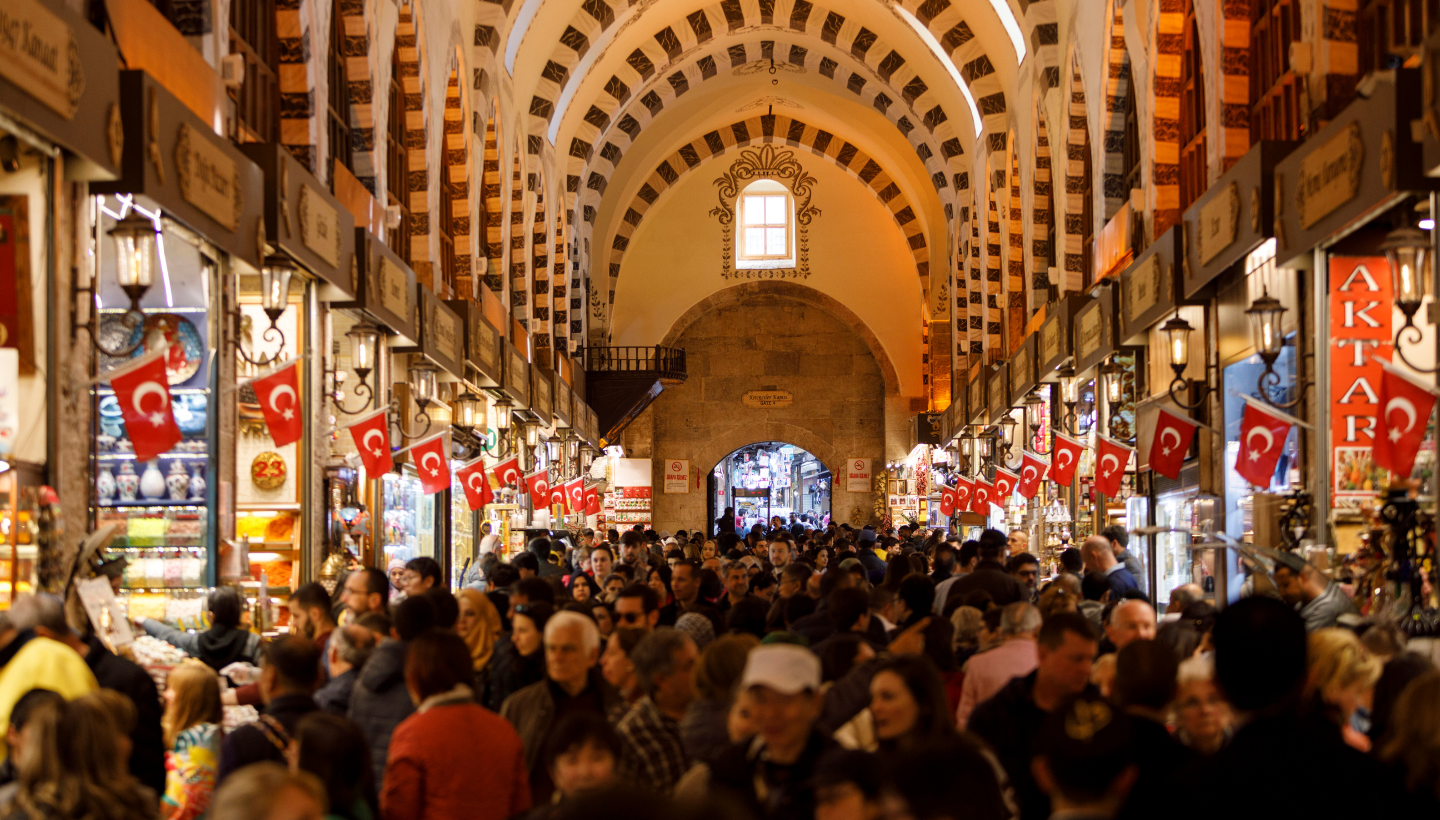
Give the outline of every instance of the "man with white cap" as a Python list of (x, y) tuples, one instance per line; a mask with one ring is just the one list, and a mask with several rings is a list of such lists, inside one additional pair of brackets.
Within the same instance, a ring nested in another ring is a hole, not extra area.
[(816, 728), (822, 706), (820, 661), (810, 650), (790, 643), (758, 646), (749, 653), (739, 689), (747, 694), (757, 733), (752, 740), (736, 744), (722, 752), (712, 768), (710, 784), (714, 790), (730, 793), (748, 807), (752, 815), (763, 820), (812, 820), (814, 815), (814, 791), (811, 782), (822, 754), (839, 746), (826, 734)]

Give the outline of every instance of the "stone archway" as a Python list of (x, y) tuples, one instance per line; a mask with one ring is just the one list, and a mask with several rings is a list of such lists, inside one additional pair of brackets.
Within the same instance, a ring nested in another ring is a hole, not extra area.
[[(738, 446), (707, 463), (706, 458), (702, 457), (692, 468), (700, 471), (702, 475), (713, 473), (722, 463), (746, 447), (762, 444), (774, 444), (778, 446), (790, 446), (814, 456), (830, 477), (830, 487), (825, 493), (827, 500), (827, 508), (823, 511), (834, 516), (835, 512), (834, 482), (837, 475), (836, 466), (846, 467), (846, 460), (842, 458), (833, 463), (820, 455), (792, 441), (763, 439), (754, 439)], [(714, 521), (721, 513), (724, 507), (713, 493), (707, 497), (707, 528), (712, 527)], [(719, 485), (712, 486), (708, 480), (704, 483), (708, 492), (720, 489)], [(771, 504), (773, 516), (774, 504), (773, 499)], [(696, 484), (702, 484), (697, 478)], [(813, 509), (806, 512), (818, 512)], [(706, 531), (713, 532), (713, 528)]]

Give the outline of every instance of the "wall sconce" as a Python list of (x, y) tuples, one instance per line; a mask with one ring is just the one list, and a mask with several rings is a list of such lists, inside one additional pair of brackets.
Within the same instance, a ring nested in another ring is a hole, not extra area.
[(1190, 349), (1190, 335), (1195, 329), (1177, 313), (1160, 328), (1166, 339), (1166, 347), (1171, 368), (1174, 373), (1174, 377), (1168, 391), (1170, 399), (1179, 406), (1188, 410), (1195, 410), (1203, 405), (1211, 392), (1215, 390), (1207, 381), (1201, 385), (1203, 389), (1195, 402), (1188, 402), (1179, 395), (1184, 392), (1191, 392), (1197, 382), (1182, 376), (1188, 365)]
[[(559, 436), (553, 434), (546, 438), (544, 445), (547, 458), (547, 465), (555, 467), (560, 460), (564, 450), (564, 444), (563, 439)], [(562, 472), (563, 474), (563, 465), (559, 465)]]
[(369, 409), (373, 401), (374, 393), (373, 389), (368, 383), (368, 377), (373, 369), (379, 343), (380, 331), (375, 326), (365, 322), (360, 322), (355, 325), (345, 334), (350, 344), (350, 356), (351, 368), (359, 379), (359, 383), (351, 393), (355, 395), (365, 395), (366, 401), (355, 411), (345, 408), (340, 400), (340, 389), (345, 377), (343, 372), (334, 370), (328, 371), (333, 380), (333, 389), (331, 397), (337, 411), (345, 415), (357, 415)]
[(596, 451), (588, 442), (582, 442), (579, 449), (579, 458), (580, 470), (582, 474), (588, 474), (591, 468)]
[(1099, 369), (1099, 374), (1104, 384), (1104, 393), (1107, 404), (1107, 416), (1111, 437), (1120, 440), (1128, 440), (1134, 437), (1116, 434), (1116, 421), (1118, 410), (1124, 399), (1124, 382), (1125, 368), (1112, 356)]
[[(431, 428), (432, 421), (428, 414), (428, 406), (435, 401), (438, 368), (422, 361), (417, 364), (413, 364), (408, 368), (407, 375), (410, 394), (419, 409), (414, 419), (414, 423), (424, 422), (424, 428), (417, 432), (412, 433), (401, 428), (401, 432), (408, 438), (419, 438), (425, 436)], [(390, 404), (397, 420), (401, 417), (398, 398), (394, 398)]]
[(977, 438), (973, 426), (967, 425), (960, 439), (960, 451), (962, 462), (961, 471), (967, 475), (972, 475), (974, 471), (974, 466), (977, 459)]
[[(1272, 398), (1270, 391), (1280, 386), (1282, 380), (1281, 375), (1274, 370), (1274, 366), (1284, 346), (1282, 320), (1285, 309), (1279, 301), (1268, 294), (1268, 289), (1264, 289), (1261, 294), (1245, 312), (1251, 321), (1252, 340), (1266, 367), (1257, 381), (1258, 398), (1278, 408), (1290, 409), (1298, 405), (1308, 384), (1307, 380), (1296, 378), (1295, 398), (1288, 402), (1280, 402)], [(1400, 350), (1397, 342), (1396, 351)]]
[(1418, 344), (1423, 338), (1423, 332), (1414, 324), (1413, 319), (1430, 288), (1430, 241), (1426, 232), (1413, 227), (1405, 226), (1391, 231), (1381, 246), (1390, 268), (1393, 298), (1396, 305), (1405, 316), (1405, 323), (1395, 331), (1394, 351), (1408, 367), (1419, 372), (1434, 373), (1440, 370), (1440, 366), (1433, 368), (1417, 367), (1406, 358), (1401, 342), (1406, 331), (1411, 331), (1411, 341)]
[(261, 266), (261, 306), (270, 323), (261, 336), (264, 341), (270, 342), (278, 338), (279, 350), (271, 357), (252, 358), (240, 344), (241, 310), (237, 307), (233, 315), (235, 326), (234, 342), (237, 354), (247, 363), (256, 367), (263, 367), (278, 361), (283, 352), (286, 340), (277, 323), (287, 308), (291, 278), (294, 273), (294, 262), (285, 254), (273, 254), (266, 257)]
[(484, 403), (481, 397), (467, 389), (453, 400), (451, 404), (453, 424), (468, 431), (480, 425), (480, 420), (484, 419)]
[(1046, 407), (1045, 400), (1036, 392), (1031, 392), (1025, 397), (1023, 405), (1026, 425), (1029, 431), (1030, 447), (1032, 452), (1042, 456), (1049, 455), (1053, 447), (1048, 449), (1042, 449), (1040, 431), (1044, 423)]
[(1061, 426), (1072, 435), (1077, 435), (1077, 422), (1076, 407), (1078, 403), (1079, 384), (1074, 368), (1067, 364), (1057, 370), (1058, 383), (1061, 401), (1067, 410), (1061, 421)]
[(1000, 464), (1008, 464), (1013, 449), (1017, 442), (1017, 430), (1020, 425), (1008, 409), (998, 421), (998, 427), (1000, 439), (999, 446), (1002, 453)]
[(501, 398), (492, 404), (494, 426), (497, 434), (494, 456), (502, 456), (510, 451), (512, 436), (511, 432), (513, 403), (508, 398)]
[[(152, 219), (132, 211), (107, 233), (113, 240), (116, 257), (116, 281), (130, 301), (125, 318), (126, 325), (138, 327), (145, 321), (140, 303), (153, 282), (158, 244), (161, 240), (161, 235)], [(76, 287), (73, 295), (88, 294), (91, 302), (90, 319), (84, 327), (89, 330), (94, 348), (104, 354), (116, 358), (126, 358), (141, 347), (145, 333), (140, 333), (132, 343), (120, 349), (106, 348), (99, 340), (97, 330), (98, 321), (95, 300), (99, 282), (92, 282), (90, 287)]]
[(980, 461), (979, 470), (983, 471), (988, 467), (994, 464), (996, 447), (996, 439), (999, 433), (992, 428), (981, 432), (976, 439)]

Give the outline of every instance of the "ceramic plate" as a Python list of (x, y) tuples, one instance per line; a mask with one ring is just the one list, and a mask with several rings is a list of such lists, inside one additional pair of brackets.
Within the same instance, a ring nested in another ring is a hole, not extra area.
[(143, 331), (144, 341), (141, 351), (137, 351), (137, 356), (153, 351), (167, 341), (170, 345), (166, 358), (167, 380), (172, 385), (183, 383), (198, 372), (205, 352), (198, 331), (188, 319), (177, 314), (161, 313), (148, 315), (142, 327), (132, 331), (129, 341), (132, 345)]

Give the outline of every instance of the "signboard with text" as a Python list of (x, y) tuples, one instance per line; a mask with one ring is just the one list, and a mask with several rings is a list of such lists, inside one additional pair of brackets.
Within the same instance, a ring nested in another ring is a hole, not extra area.
[(1384, 257), (1351, 257), (1331, 256), (1329, 262), (1331, 393), (1329, 397), (1332, 451), (1331, 456), (1332, 491), (1337, 502), (1370, 498), (1386, 481), (1385, 471), (1372, 464), (1371, 449), (1379, 399), (1378, 394), (1382, 369), (1376, 358), (1391, 360), (1393, 348), (1392, 321), (1393, 308), (1388, 264)]
[(847, 460), (846, 479), (846, 492), (870, 492), (872, 488), (871, 458), (852, 458)]
[(690, 463), (688, 460), (679, 460), (671, 459), (664, 462), (665, 467), (664, 478), (664, 493), (689, 494)]

